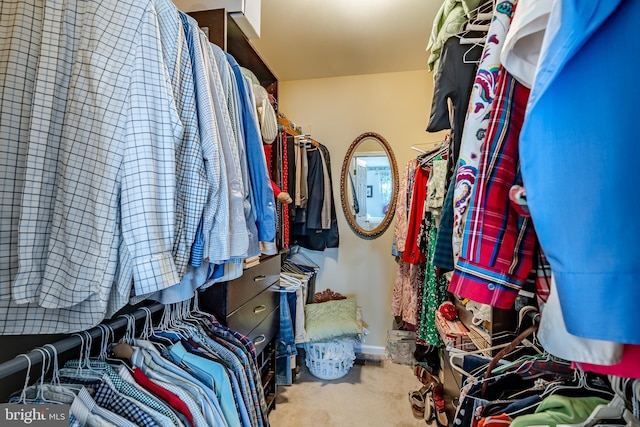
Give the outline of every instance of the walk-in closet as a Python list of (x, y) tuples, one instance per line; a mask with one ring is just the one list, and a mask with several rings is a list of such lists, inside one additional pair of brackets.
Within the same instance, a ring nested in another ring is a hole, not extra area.
[(640, 156), (634, 142), (637, 56), (632, 44), (640, 3), (633, 0), (363, 0), (310, 2), (295, 0), (1, 0), (0, 5), (0, 426), (63, 427), (339, 427), (640, 426), (639, 254), (633, 159)]

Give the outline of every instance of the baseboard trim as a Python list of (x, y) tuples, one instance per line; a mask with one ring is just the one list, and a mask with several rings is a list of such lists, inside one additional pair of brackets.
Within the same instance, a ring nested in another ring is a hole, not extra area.
[(355, 352), (357, 353), (367, 355), (373, 355), (384, 356), (385, 354), (385, 348), (380, 346), (360, 345), (355, 347)]

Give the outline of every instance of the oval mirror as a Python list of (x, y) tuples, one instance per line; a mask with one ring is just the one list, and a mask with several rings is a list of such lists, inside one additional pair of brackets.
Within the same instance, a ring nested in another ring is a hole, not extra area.
[(370, 238), (376, 237), (385, 231), (391, 222), (394, 215), (398, 189), (398, 173), (394, 155), (387, 141), (377, 133), (369, 132), (357, 137), (350, 146), (343, 163), (341, 175), (341, 200), (344, 214), (352, 230), (361, 237)]

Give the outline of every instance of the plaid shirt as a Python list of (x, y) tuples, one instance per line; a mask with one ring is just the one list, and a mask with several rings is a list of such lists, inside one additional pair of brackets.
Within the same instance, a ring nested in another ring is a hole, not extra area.
[[(89, 365), (93, 370), (103, 370), (113, 384), (116, 390), (123, 394), (132, 398), (168, 417), (176, 427), (180, 426), (181, 424), (173, 410), (161, 401), (141, 391), (118, 375), (110, 365), (105, 362), (99, 360), (89, 359)], [(64, 368), (77, 369), (80, 365), (78, 360), (70, 360), (65, 363)]]
[(519, 291), (524, 284), (533, 266), (536, 238), (530, 218), (523, 218), (514, 210), (509, 199), (509, 190), (514, 185), (522, 183), (519, 167), (518, 139), (530, 90), (520, 84), (507, 72), (500, 82), (490, 120), (487, 138), (481, 158), (478, 180), (475, 187), (470, 213), (465, 227), (462, 251), (449, 286), (449, 291), (472, 300), (505, 309), (511, 308)]
[[(265, 426), (269, 426), (268, 415), (268, 410), (265, 397), (260, 373), (257, 364), (256, 352), (254, 344), (250, 339), (236, 331), (234, 331), (221, 324), (214, 318), (214, 317), (210, 317), (209, 322), (203, 320), (201, 324), (204, 328), (206, 333), (213, 339), (238, 354), (244, 365), (250, 381), (252, 385), (252, 393), (259, 403), (261, 409), (263, 421)], [(254, 394), (254, 387), (258, 395)]]
[(146, 427), (156, 427), (157, 425), (154, 419), (137, 405), (127, 398), (115, 391), (115, 387), (106, 375), (95, 391), (94, 399), (98, 405), (117, 414), (139, 426)]
[[(201, 332), (198, 336), (199, 343), (206, 349), (223, 360), (231, 371), (235, 374), (242, 392), (242, 399), (248, 412), (253, 426), (258, 426), (262, 427), (262, 421), (260, 417), (260, 407), (255, 388), (255, 384), (248, 368), (241, 360), (241, 355), (244, 355), (240, 349), (235, 353), (230, 347), (225, 346), (206, 335), (205, 331), (199, 331)], [(247, 359), (245, 354), (245, 361)]]

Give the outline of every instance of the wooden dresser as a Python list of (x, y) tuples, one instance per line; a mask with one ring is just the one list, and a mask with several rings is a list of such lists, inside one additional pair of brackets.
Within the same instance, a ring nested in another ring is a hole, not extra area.
[(261, 373), (265, 396), (269, 410), (274, 409), (277, 391), (275, 371), (276, 365), (276, 337), (279, 327), (279, 293), (270, 288), (279, 283), (281, 267), (281, 255), (262, 258), (260, 264), (245, 270), (243, 276), (235, 280), (216, 284), (205, 291), (201, 299), (201, 307), (206, 311), (213, 313), (220, 322), (248, 337), (255, 343), (259, 369)]

